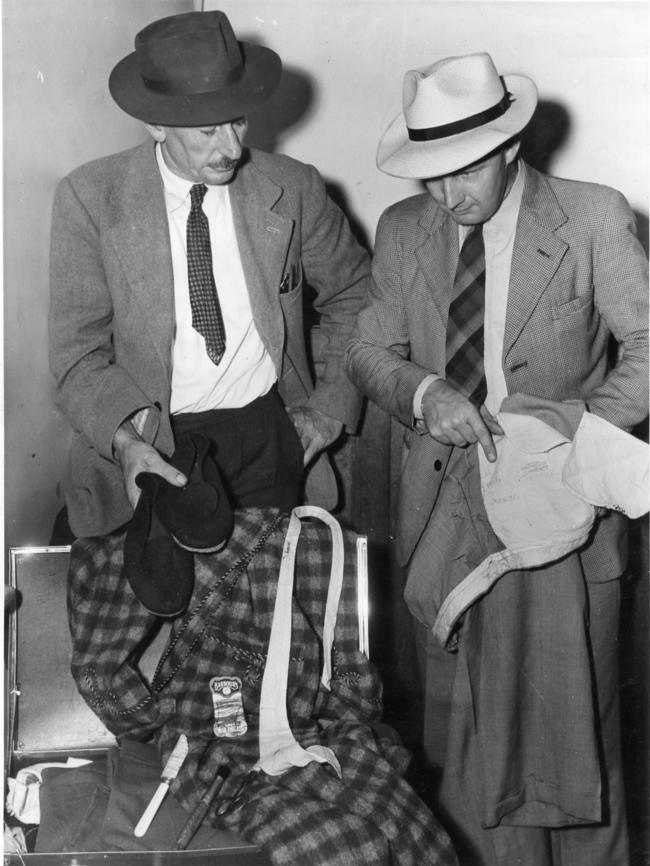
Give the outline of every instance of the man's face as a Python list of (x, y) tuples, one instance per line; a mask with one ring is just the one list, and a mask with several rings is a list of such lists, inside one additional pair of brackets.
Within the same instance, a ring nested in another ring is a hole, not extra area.
[(459, 224), (468, 225), (482, 224), (495, 214), (507, 194), (514, 179), (515, 171), (510, 169), (518, 151), (518, 143), (503, 150), (483, 158), (456, 172), (426, 180), (425, 186), (440, 208)]
[(147, 126), (150, 132), (156, 140), (160, 142), (164, 159), (171, 171), (183, 178), (192, 182), (210, 185), (219, 185), (228, 183), (233, 177), (242, 154), (243, 139), (247, 129), (247, 119), (243, 116), (225, 123), (191, 128), (156, 126)]

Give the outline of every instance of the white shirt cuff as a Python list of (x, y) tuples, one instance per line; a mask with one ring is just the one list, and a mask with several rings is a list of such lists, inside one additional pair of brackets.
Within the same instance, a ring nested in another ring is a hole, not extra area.
[(413, 402), (413, 418), (417, 421), (423, 420), (422, 403), (423, 396), (426, 390), (431, 383), (444, 377), (437, 374), (433, 373), (426, 376), (419, 385), (414, 395)]

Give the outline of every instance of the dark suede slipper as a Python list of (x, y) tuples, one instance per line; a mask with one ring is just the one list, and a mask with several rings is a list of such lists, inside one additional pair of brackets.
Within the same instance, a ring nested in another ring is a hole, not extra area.
[(198, 553), (208, 553), (218, 551), (230, 536), (233, 526), (233, 514), (217, 464), (210, 454), (210, 441), (203, 433), (191, 432), (180, 436), (175, 450), (169, 462), (190, 479), (185, 487), (179, 488), (161, 480), (155, 503), (156, 514), (161, 523), (169, 530), (177, 544), (186, 550)]
[(183, 612), (190, 600), (194, 583), (194, 555), (176, 545), (170, 533), (158, 519), (155, 513), (155, 503), (162, 478), (152, 473), (140, 473), (136, 478), (136, 482), (142, 491), (132, 519), (127, 529), (124, 545), (124, 562), (123, 573), (141, 604), (152, 614), (162, 617), (175, 617)]

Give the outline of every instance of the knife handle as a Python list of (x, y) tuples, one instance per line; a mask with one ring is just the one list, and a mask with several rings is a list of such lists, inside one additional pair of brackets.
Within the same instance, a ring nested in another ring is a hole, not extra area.
[(159, 785), (136, 826), (134, 832), (135, 837), (142, 837), (146, 833), (162, 802), (168, 790), (169, 782), (162, 782)]

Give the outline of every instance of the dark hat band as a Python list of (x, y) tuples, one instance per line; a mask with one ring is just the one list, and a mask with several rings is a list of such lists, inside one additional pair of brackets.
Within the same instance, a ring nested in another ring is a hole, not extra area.
[(205, 93), (210, 93), (225, 87), (235, 84), (242, 76), (243, 67), (237, 67), (222, 75), (216, 81), (208, 76), (204, 77), (202, 81), (198, 82), (185, 79), (172, 79), (158, 80), (142, 76), (143, 81), (147, 88), (154, 92), (167, 95), (199, 95)]
[(419, 142), (436, 140), (448, 137), (480, 127), (503, 115), (507, 111), (514, 99), (506, 89), (504, 84), (504, 95), (498, 103), (491, 107), (461, 120), (433, 127), (416, 129), (408, 128), (409, 140)]

